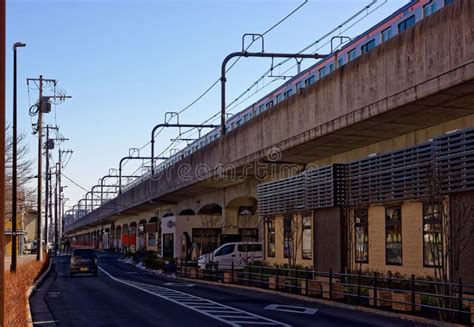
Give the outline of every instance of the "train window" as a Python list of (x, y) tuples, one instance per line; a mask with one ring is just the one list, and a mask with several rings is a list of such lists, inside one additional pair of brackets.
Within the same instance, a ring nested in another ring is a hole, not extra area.
[(363, 53), (367, 53), (372, 49), (375, 47), (375, 40), (372, 40), (370, 41), (365, 44), (361, 46), (361, 52)]
[(306, 79), (305, 79), (304, 83), (305, 81), (305, 87), (310, 85), (313, 84), (316, 80), (315, 75), (312, 75)]
[(416, 22), (415, 15), (412, 15), (412, 16), (408, 18), (400, 23), (399, 22), (398, 29), (399, 33), (400, 33), (413, 26)]
[(272, 100), (268, 102), (267, 101), (266, 108), (267, 109), (268, 109), (272, 107), (273, 105), (273, 100)]
[(344, 58), (339, 58), (338, 61), (338, 67), (342, 67), (344, 64)]
[(454, 0), (445, 0), (444, 3), (445, 6), (450, 4), (453, 3)]
[(242, 124), (242, 120), (240, 118), (236, 123), (236, 127), (240, 126)]
[(301, 82), (298, 82), (296, 86), (297, 88), (297, 90), (304, 89), (305, 86), (304, 81), (299, 81)]
[(427, 17), (436, 11), (436, 3), (432, 1), (423, 6), (423, 9), (424, 17)]
[(250, 118), (250, 114), (248, 113), (244, 115), (244, 120), (245, 122), (249, 120)]
[(293, 89), (290, 89), (284, 92), (284, 97), (285, 99), (291, 96)]
[(282, 95), (281, 93), (277, 95), (276, 98), (276, 102), (278, 103), (282, 101), (283, 101), (284, 97), (283, 98), (283, 93)]
[(334, 63), (330, 63), (332, 64), (329, 64), (329, 71), (331, 74), (334, 70)]
[(319, 78), (322, 78), (327, 75), (327, 69), (328, 68), (324, 67), (320, 69), (319, 72)]
[(382, 31), (382, 41), (384, 42), (391, 38), (392, 36), (392, 28), (390, 27)]
[(356, 52), (354, 48), (353, 50), (349, 51), (348, 54), (348, 58), (349, 62), (355, 59), (357, 57), (355, 56)]
[(265, 109), (265, 105), (263, 104), (259, 106), (259, 112), (257, 113), (260, 113), (264, 111)]

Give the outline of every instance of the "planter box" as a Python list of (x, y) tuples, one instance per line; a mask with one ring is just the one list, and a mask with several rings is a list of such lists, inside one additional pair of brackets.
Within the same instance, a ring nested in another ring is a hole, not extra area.
[[(269, 289), (277, 289), (277, 281), (276, 276), (269, 276), (269, 278), (268, 285)], [(285, 287), (285, 283), (286, 277), (284, 276), (279, 276), (278, 279), (278, 289), (284, 289)]]
[(225, 271), (224, 274), (223, 281), (224, 283), (228, 283), (237, 282), (238, 280), (238, 276), (237, 272), (234, 272), (233, 275), (234, 275), (232, 278), (232, 272), (230, 271)]
[(332, 286), (332, 298), (329, 293), (330, 289), (330, 284), (328, 283), (324, 283), (322, 284), (323, 294), (323, 298), (325, 298), (330, 299), (328, 298), (337, 299), (344, 299), (344, 294), (340, 294), (344, 292), (344, 288), (342, 284), (333, 281)]
[[(312, 295), (321, 296), (322, 294), (322, 284), (320, 281), (314, 280), (308, 280), (307, 296), (308, 295)], [(302, 280), (301, 283), (301, 294), (306, 295), (306, 280)]]
[[(392, 292), (392, 308), (393, 310), (402, 311), (411, 311), (412, 309), (411, 300), (412, 302), (412, 297), (411, 292), (393, 291)], [(415, 298), (415, 311), (421, 311), (421, 295), (416, 293)], [(407, 302), (405, 303), (396, 303), (398, 302)]]
[(186, 268), (186, 271), (187, 277), (192, 278), (197, 278), (202, 279), (203, 273), (202, 269), (195, 267), (189, 267), (191, 268)]
[[(386, 290), (377, 290), (377, 306), (380, 307), (390, 307), (391, 305), (392, 295), (392, 291)], [(374, 306), (374, 291), (373, 289), (369, 289), (369, 305)]]

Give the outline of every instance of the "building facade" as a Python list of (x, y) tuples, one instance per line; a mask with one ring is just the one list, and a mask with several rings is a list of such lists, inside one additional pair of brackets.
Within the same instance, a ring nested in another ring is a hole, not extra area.
[[(268, 262), (277, 264), (292, 263), (292, 254), (296, 265), (309, 266), (322, 271), (331, 269), (335, 271), (354, 270), (398, 273), (404, 275), (435, 276), (442, 265), (448, 268), (452, 274), (474, 283), (474, 275), (471, 269), (474, 265), (474, 206), (474, 123), (473, 116), (460, 119), (327, 158), (323, 158), (309, 165), (305, 171), (293, 177), (258, 185), (259, 214), (265, 222), (265, 257)], [(464, 248), (460, 253), (456, 248)], [(454, 243), (460, 246), (449, 246)]]

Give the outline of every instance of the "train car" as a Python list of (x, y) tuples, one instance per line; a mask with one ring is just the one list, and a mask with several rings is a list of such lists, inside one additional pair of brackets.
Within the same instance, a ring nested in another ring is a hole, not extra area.
[[(388, 17), (352, 40), (317, 63), (298, 74), (245, 109), (234, 115), (226, 121), (226, 131), (229, 132), (238, 128), (263, 112), (272, 108), (277, 104), (296, 94), (301, 90), (324, 78), (346, 64), (369, 52), (374, 48), (396, 35), (405, 31), (426, 17), (454, 2), (454, 0), (413, 0), (396, 11)], [(213, 142), (220, 137), (220, 129), (216, 128), (176, 153), (167, 160), (157, 166), (157, 171), (167, 168), (183, 158), (190, 155), (199, 149)]]

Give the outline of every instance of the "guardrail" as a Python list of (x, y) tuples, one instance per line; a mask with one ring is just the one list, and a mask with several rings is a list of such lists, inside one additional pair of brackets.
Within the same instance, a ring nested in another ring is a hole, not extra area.
[(322, 272), (309, 269), (272, 267), (260, 265), (252, 265), (237, 269), (233, 264), (225, 270), (216, 263), (208, 265), (207, 269), (201, 269), (191, 262), (181, 261), (178, 266), (178, 275), (182, 277), (200, 279), (226, 283), (242, 285), (318, 298), (343, 302), (356, 305), (373, 307), (390, 311), (408, 313), (429, 318), (465, 324), (474, 323), (474, 285), (465, 285), (460, 278), (457, 283), (451, 283), (417, 278), (414, 274), (409, 278), (394, 277), (392, 274), (382, 275), (376, 272), (370, 274), (359, 272), (350, 273)]

